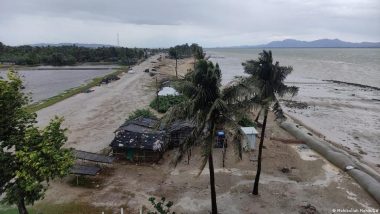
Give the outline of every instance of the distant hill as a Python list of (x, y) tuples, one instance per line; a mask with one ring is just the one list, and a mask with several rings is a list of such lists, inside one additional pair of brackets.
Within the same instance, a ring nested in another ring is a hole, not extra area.
[(250, 46), (241, 46), (239, 47), (248, 48), (380, 48), (380, 42), (362, 42), (358, 43), (348, 42), (337, 39), (323, 39), (312, 41), (303, 41), (291, 39), (285, 39), (287, 40), (279, 41), (273, 41), (267, 44), (262, 45)]
[(31, 44), (30, 46), (38, 47), (55, 46), (53, 47), (64, 46), (72, 46), (74, 45), (80, 47), (92, 48), (107, 47), (114, 47), (113, 45), (99, 44), (93, 44), (75, 43), (60, 43), (56, 44), (52, 43), (40, 43), (36, 44)]

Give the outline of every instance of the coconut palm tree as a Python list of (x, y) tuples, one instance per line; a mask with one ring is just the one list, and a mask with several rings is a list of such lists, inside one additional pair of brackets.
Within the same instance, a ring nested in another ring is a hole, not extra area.
[(258, 193), (258, 186), (261, 172), (262, 156), (262, 152), (265, 134), (268, 112), (272, 105), (277, 119), (285, 119), (281, 108), (279, 104), (278, 97), (282, 97), (286, 94), (291, 94), (293, 97), (298, 91), (298, 87), (285, 85), (284, 81), (286, 78), (293, 70), (291, 66), (280, 66), (279, 62), (273, 63), (272, 52), (263, 50), (259, 55), (258, 60), (249, 60), (242, 64), (244, 68), (244, 72), (249, 75), (246, 77), (241, 77), (240, 83), (245, 86), (240, 88), (241, 95), (249, 93), (254, 95), (255, 99), (261, 107), (261, 111), (263, 111), (264, 116), (261, 133), (259, 147), (257, 171), (252, 194), (257, 195)]
[[(217, 214), (217, 208), (215, 186), (215, 181), (213, 159), (213, 147), (215, 142), (216, 130), (219, 126), (228, 127), (234, 133), (235, 139), (239, 139), (241, 135), (240, 129), (233, 119), (234, 109), (240, 104), (234, 99), (230, 99), (229, 95), (234, 95), (232, 88), (228, 88), (222, 91), (220, 88), (221, 84), (221, 71), (217, 63), (216, 66), (211, 62), (202, 59), (196, 62), (195, 70), (189, 73), (182, 79), (177, 82), (177, 89), (185, 96), (189, 99), (171, 108), (168, 113), (164, 116), (164, 123), (169, 123), (178, 119), (185, 119), (190, 120), (196, 125), (190, 136), (186, 138), (180, 147), (174, 162), (177, 164), (184, 154), (194, 146), (200, 146), (202, 150), (203, 161), (200, 167), (200, 174), (208, 162), (210, 176), (211, 201), (213, 214)], [(228, 101), (234, 100), (233, 103)]]
[(175, 59), (175, 68), (176, 78), (178, 78), (177, 68), (178, 66), (178, 60), (179, 56), (178, 52), (177, 47), (171, 47), (169, 50), (169, 56)]

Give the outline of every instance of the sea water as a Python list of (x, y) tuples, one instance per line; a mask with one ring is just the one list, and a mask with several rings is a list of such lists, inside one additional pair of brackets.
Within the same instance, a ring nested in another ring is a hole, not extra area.
[[(300, 121), (308, 127), (321, 134), (328, 140), (339, 145), (358, 157), (376, 170), (380, 172), (380, 90), (330, 82), (324, 80), (335, 80), (371, 86), (380, 88), (380, 49), (373, 48), (369, 49), (363, 48), (276, 48), (271, 50), (274, 61), (279, 61), (281, 66), (293, 66), (293, 71), (286, 80), (287, 85), (294, 85), (299, 87), (299, 93), (294, 97), (287, 97), (283, 99), (307, 103), (308, 108), (288, 108), (283, 103), (283, 108), (287, 114)], [(221, 49), (207, 49), (206, 51), (211, 61), (219, 64), (223, 75), (222, 83), (226, 84), (233, 80), (234, 76), (245, 75), (241, 64), (247, 60), (258, 58), (258, 54), (263, 49), (245, 48), (233, 48)]]

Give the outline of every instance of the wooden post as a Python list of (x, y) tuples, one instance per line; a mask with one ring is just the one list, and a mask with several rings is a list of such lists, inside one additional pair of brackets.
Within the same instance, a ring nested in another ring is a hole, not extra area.
[(157, 113), (159, 110), (159, 94), (158, 96), (159, 91), (158, 80), (156, 75), (156, 93), (157, 107)]
[(224, 169), (225, 165), (225, 159), (226, 151), (225, 142), (223, 138), (223, 144), (222, 157), (223, 155), (222, 160), (223, 158), (222, 162), (222, 166)]

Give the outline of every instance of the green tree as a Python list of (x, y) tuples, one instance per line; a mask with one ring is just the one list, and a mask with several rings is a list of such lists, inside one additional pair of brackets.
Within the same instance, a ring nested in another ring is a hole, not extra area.
[(294, 96), (298, 91), (298, 88), (294, 86), (288, 86), (284, 84), (284, 80), (293, 70), (291, 66), (280, 66), (279, 62), (273, 63), (272, 51), (264, 51), (260, 53), (257, 60), (249, 60), (243, 63), (244, 71), (249, 76), (240, 78), (240, 84), (245, 86), (241, 88), (241, 95), (250, 95), (255, 97), (255, 102), (260, 105), (264, 115), (259, 146), (258, 163), (256, 176), (252, 193), (257, 196), (258, 192), (258, 188), (261, 171), (263, 142), (264, 143), (266, 125), (269, 108), (273, 105), (273, 109), (278, 119), (285, 119), (277, 97), (282, 97), (286, 94), (290, 94)]
[(228, 93), (231, 89), (220, 91), (221, 81), (221, 71), (217, 63), (214, 67), (213, 63), (205, 60), (198, 60), (195, 70), (189, 73), (182, 79), (177, 82), (177, 88), (187, 99), (171, 108), (164, 117), (164, 123), (168, 123), (180, 119), (185, 119), (193, 121), (195, 127), (190, 136), (186, 138), (180, 147), (174, 162), (177, 163), (181, 160), (182, 156), (190, 150), (194, 146), (201, 146), (203, 159), (200, 169), (200, 174), (208, 162), (210, 177), (211, 201), (213, 214), (217, 214), (217, 207), (215, 187), (215, 181), (213, 159), (213, 147), (215, 142), (216, 130), (221, 127), (231, 127), (236, 138), (241, 137), (241, 133), (236, 122), (232, 119), (234, 114), (234, 108), (239, 106), (235, 103), (228, 104), (232, 93)]
[(22, 84), (21, 80), (15, 72), (11, 71), (8, 74), (8, 80), (0, 79), (0, 107), (2, 110), (0, 114), (0, 159), (1, 163), (0, 168), (0, 188), (1, 194), (5, 192), (5, 196), (2, 200), (2, 203), (11, 204), (16, 204), (20, 214), (27, 214), (26, 205), (31, 204), (42, 198), (46, 189), (46, 183), (55, 178), (65, 176), (69, 171), (73, 163), (73, 155), (71, 150), (62, 148), (67, 139), (64, 133), (66, 130), (61, 128), (62, 118), (56, 118), (51, 121), (47, 127), (42, 130), (34, 127), (36, 115), (31, 113), (27, 112), (25, 107), (28, 103), (29, 99), (21, 92)]

